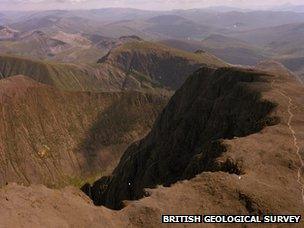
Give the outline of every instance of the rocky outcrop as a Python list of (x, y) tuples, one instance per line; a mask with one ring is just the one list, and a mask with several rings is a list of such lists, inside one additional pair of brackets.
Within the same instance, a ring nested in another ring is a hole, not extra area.
[(168, 186), (183, 179), (189, 179), (202, 172), (226, 172), (230, 174), (242, 175), (246, 172), (241, 161), (235, 160), (230, 158), (220, 159), (229, 149), (224, 140), (230, 140), (239, 137), (245, 137), (260, 131), (265, 127), (278, 124), (280, 120), (272, 114), (276, 107), (276, 103), (262, 98), (262, 93), (270, 89), (270, 76), (262, 72), (235, 68), (221, 68), (217, 70), (212, 68), (202, 68), (193, 74), (176, 93), (156, 122), (153, 129), (146, 138), (130, 146), (125, 153), (111, 176), (103, 178), (94, 184), (89, 192), (96, 205), (104, 205), (116, 209), (123, 207), (122, 201), (139, 199), (145, 195), (144, 188), (152, 188), (158, 185)]

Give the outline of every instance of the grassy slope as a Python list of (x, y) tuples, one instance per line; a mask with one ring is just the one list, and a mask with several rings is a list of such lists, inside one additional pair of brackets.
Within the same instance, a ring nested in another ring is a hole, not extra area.
[(21, 183), (41, 183), (51, 186), (58, 186), (64, 184), (80, 184), (83, 177), (93, 177), (113, 167), (123, 151), (129, 143), (142, 137), (149, 130), (158, 114), (167, 101), (167, 96), (134, 92), (101, 93), (81, 92), (64, 92), (36, 82), (26, 76), (14, 76), (0, 81), (0, 185), (13, 181)]
[(66, 90), (77, 91), (85, 90), (90, 89), (94, 90), (97, 89), (94, 80), (94, 76), (84, 69), (75, 65), (69, 64), (61, 64), (49, 62), (41, 61), (36, 61), (24, 58), (12, 56), (0, 56), (0, 69), (1, 77), (4, 78), (6, 77), (20, 74), (28, 76), (37, 81), (43, 83), (54, 86), (57, 88)]
[(160, 54), (164, 53), (165, 54), (170, 54), (171, 56), (175, 56), (180, 58), (184, 58), (190, 61), (194, 61), (210, 65), (217, 66), (222, 66), (226, 64), (221, 60), (210, 54), (206, 53), (199, 55), (189, 52), (174, 48), (168, 47), (168, 46), (157, 43), (149, 42), (129, 42), (115, 50), (117, 51), (115, 52), (130, 51), (135, 50), (143, 53), (154, 52), (159, 52)]
[[(131, 42), (120, 46), (112, 50), (106, 61), (100, 64), (60, 64), (55, 62), (45, 61), (38, 61), (14, 56), (4, 55), (0, 55), (0, 77), (4, 78), (11, 76), (20, 74), (28, 76), (37, 81), (46, 84), (51, 85), (59, 89), (70, 91), (98, 91), (145, 90), (158, 90), (163, 86), (175, 89), (179, 87), (184, 81), (187, 75), (198, 69), (202, 66), (222, 66), (226, 65), (223, 61), (207, 53), (196, 54), (175, 49), (159, 44), (147, 42)], [(87, 53), (83, 53), (85, 57)]]
[(132, 75), (135, 72), (145, 76), (145, 78), (149, 79), (154, 83), (160, 84), (174, 90), (180, 87), (187, 77), (190, 74), (203, 66), (219, 67), (229, 65), (212, 55), (207, 53), (196, 54), (168, 47), (159, 43), (143, 42), (130, 42), (112, 50), (106, 57), (99, 61), (103, 64), (109, 64), (117, 67), (127, 73)]

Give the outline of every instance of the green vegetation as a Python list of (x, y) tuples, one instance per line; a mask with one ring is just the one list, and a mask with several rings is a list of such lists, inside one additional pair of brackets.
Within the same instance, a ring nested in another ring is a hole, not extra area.
[(84, 67), (80, 67), (74, 64), (63, 64), (45, 61), (39, 61), (28, 59), (22, 57), (10, 56), (5, 55), (0, 57), (0, 67), (1, 77), (4, 78), (11, 76), (18, 75), (24, 75), (29, 77), (39, 82), (46, 84), (51, 85), (59, 89), (70, 91), (87, 91), (89, 90), (96, 91), (100, 90), (100, 84), (97, 83), (93, 72), (88, 69)]
[(136, 50), (136, 51), (145, 53), (146, 52), (153, 52), (157, 54), (162, 54), (166, 53), (172, 56), (179, 58), (184, 58), (189, 60), (190, 61), (194, 61), (206, 64), (208, 65), (219, 66), (227, 65), (226, 63), (214, 56), (207, 53), (201, 54), (197, 54), (185, 51), (178, 49), (172, 48), (162, 44), (144, 41), (145, 42), (133, 42), (127, 43), (123, 45), (115, 50), (115, 53), (118, 53), (122, 51), (129, 51)]
[(68, 177), (67, 181), (66, 182), (63, 186), (71, 186), (69, 185), (79, 188), (83, 186), (83, 185), (87, 183), (92, 184), (96, 181), (103, 176), (102, 172), (96, 172), (96, 173), (90, 176), (85, 178), (85, 177), (76, 176), (72, 177)]
[(142, 73), (135, 70), (130, 70), (128, 76), (131, 76), (141, 83), (141, 86), (144, 87), (150, 87), (152, 86), (154, 88), (163, 88), (163, 86), (158, 82), (152, 79), (148, 76), (147, 75)]

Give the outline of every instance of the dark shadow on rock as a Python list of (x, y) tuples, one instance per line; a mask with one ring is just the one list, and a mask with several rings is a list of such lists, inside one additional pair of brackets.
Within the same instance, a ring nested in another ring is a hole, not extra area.
[(98, 115), (97, 119), (89, 130), (85, 139), (77, 146), (76, 150), (83, 159), (81, 166), (85, 175), (93, 174), (104, 170), (114, 163), (116, 163), (127, 146), (134, 141), (144, 136), (151, 128), (157, 116), (161, 111), (167, 102), (168, 97), (158, 95), (141, 93), (139, 92), (128, 92), (118, 94), (110, 106)]
[[(228, 149), (223, 140), (238, 137), (244, 137), (260, 131), (265, 127), (279, 124), (279, 119), (271, 115), (277, 105), (271, 101), (262, 98), (262, 93), (269, 90), (271, 76), (256, 71), (233, 68), (223, 68), (219, 69), (203, 68), (193, 74), (173, 97), (158, 119), (152, 130), (146, 138), (130, 146), (122, 157), (112, 176), (106, 178), (107, 182), (101, 186), (108, 186), (102, 192), (102, 196), (92, 194), (92, 198), (96, 205), (104, 205), (113, 209), (122, 209), (124, 200), (134, 200), (144, 197), (144, 188), (152, 188), (158, 185), (168, 186), (183, 179), (190, 179), (202, 172), (209, 171), (213, 172), (220, 171), (242, 175), (245, 171), (239, 161), (228, 160), (220, 164), (215, 161)], [(98, 181), (93, 186), (98, 189)]]

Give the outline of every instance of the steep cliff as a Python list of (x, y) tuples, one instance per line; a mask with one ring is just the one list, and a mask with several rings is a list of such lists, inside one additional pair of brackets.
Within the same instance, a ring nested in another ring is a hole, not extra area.
[[(297, 171), (302, 172), (299, 157), (299, 150), (290, 152), (298, 148), (291, 143), (290, 150), (287, 142), (293, 140), (293, 133), (290, 129), (290, 104), (283, 84), (295, 86), (295, 81), (290, 76), (274, 75), (262, 71), (233, 68), (221, 68), (217, 70), (210, 68), (204, 68), (191, 75), (179, 91), (178, 90), (156, 122), (152, 130), (146, 138), (130, 146), (121, 159), (118, 165), (111, 176), (100, 179), (91, 188), (87, 185), (83, 188), (92, 198), (97, 205), (103, 205), (116, 209), (123, 208), (123, 200), (135, 200), (148, 195), (144, 188), (153, 188), (159, 185), (170, 186), (179, 181), (193, 178), (197, 175), (201, 175), (202, 194), (207, 195), (203, 201), (215, 200), (224, 197), (225, 192), (218, 192), (215, 185), (207, 184), (207, 180), (228, 186), (240, 179), (235, 191), (229, 187), (225, 187), (228, 194), (236, 191), (240, 194), (235, 198), (228, 200), (232, 204), (245, 202), (247, 213), (257, 213), (288, 210), (289, 204), (295, 205), (293, 211), (300, 207), (300, 196), (301, 186), (297, 186)], [(276, 196), (268, 198), (272, 188), (277, 188)], [(293, 191), (290, 195), (283, 200), (279, 199), (279, 195), (283, 197), (287, 191)], [(245, 187), (255, 183), (257, 187), (252, 189)], [(191, 184), (181, 182), (177, 185), (184, 186)], [(204, 189), (210, 187), (210, 195)], [(266, 188), (268, 193), (261, 191)], [(230, 204), (223, 200), (223, 204)], [(286, 145), (282, 147), (284, 141)], [(280, 123), (281, 118), (284, 122)], [(277, 180), (278, 175), (281, 179)], [(215, 195), (211, 196), (213, 191)]]

